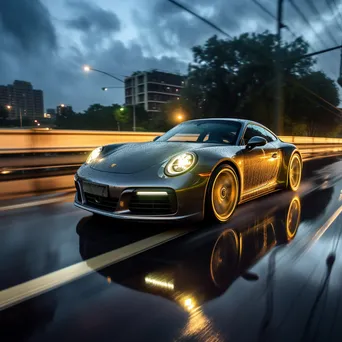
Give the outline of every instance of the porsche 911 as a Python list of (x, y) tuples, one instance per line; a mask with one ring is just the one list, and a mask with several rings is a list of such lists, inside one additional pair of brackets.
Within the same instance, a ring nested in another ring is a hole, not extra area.
[(236, 119), (217, 119), (211, 118), (187, 121), (180, 124), (150, 142), (110, 144), (96, 148), (89, 156), (84, 164), (80, 167), (75, 175), (76, 194), (74, 204), (78, 207), (98, 215), (128, 220), (147, 221), (167, 221), (188, 219), (195, 220), (207, 219), (222, 222), (228, 221), (237, 205), (282, 189), (297, 190), (300, 186), (303, 164), (301, 154), (296, 146), (282, 141), (266, 127), (253, 121)]

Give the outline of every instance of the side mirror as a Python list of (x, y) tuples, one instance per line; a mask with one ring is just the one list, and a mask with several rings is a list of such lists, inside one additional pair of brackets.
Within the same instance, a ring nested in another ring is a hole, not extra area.
[(160, 136), (156, 136), (153, 140), (154, 141), (158, 140)]
[(263, 146), (267, 144), (267, 140), (264, 138), (260, 136), (253, 136), (248, 142), (246, 147), (247, 149), (251, 149), (258, 146)]

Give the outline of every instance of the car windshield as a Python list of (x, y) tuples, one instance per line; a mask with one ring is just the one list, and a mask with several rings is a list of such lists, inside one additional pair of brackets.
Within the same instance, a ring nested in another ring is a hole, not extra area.
[(241, 123), (235, 121), (223, 120), (211, 120), (209, 121), (195, 121), (183, 123), (173, 128), (158, 139), (158, 141), (169, 142), (186, 142), (209, 143), (223, 144), (234, 145), (241, 128)]

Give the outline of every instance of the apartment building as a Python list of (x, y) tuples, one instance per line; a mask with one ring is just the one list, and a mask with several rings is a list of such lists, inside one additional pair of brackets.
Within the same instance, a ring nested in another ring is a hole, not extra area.
[(44, 117), (44, 106), (43, 91), (34, 89), (31, 83), (26, 81), (15, 80), (12, 85), (0, 85), (0, 105), (10, 108), (9, 113), (9, 119), (16, 119), (20, 117), (27, 117), (32, 119), (36, 118), (40, 118)]
[(181, 75), (155, 70), (150, 70), (152, 71), (137, 72), (128, 77), (125, 78), (125, 105), (143, 105), (146, 111), (151, 112), (160, 112), (163, 104), (173, 100), (179, 100), (181, 89), (184, 87), (185, 77)]

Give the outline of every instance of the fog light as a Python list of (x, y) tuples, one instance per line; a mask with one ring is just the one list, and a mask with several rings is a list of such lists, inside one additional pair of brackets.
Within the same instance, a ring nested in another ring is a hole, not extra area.
[(137, 191), (136, 195), (137, 194), (139, 196), (168, 196), (168, 193), (165, 191)]

